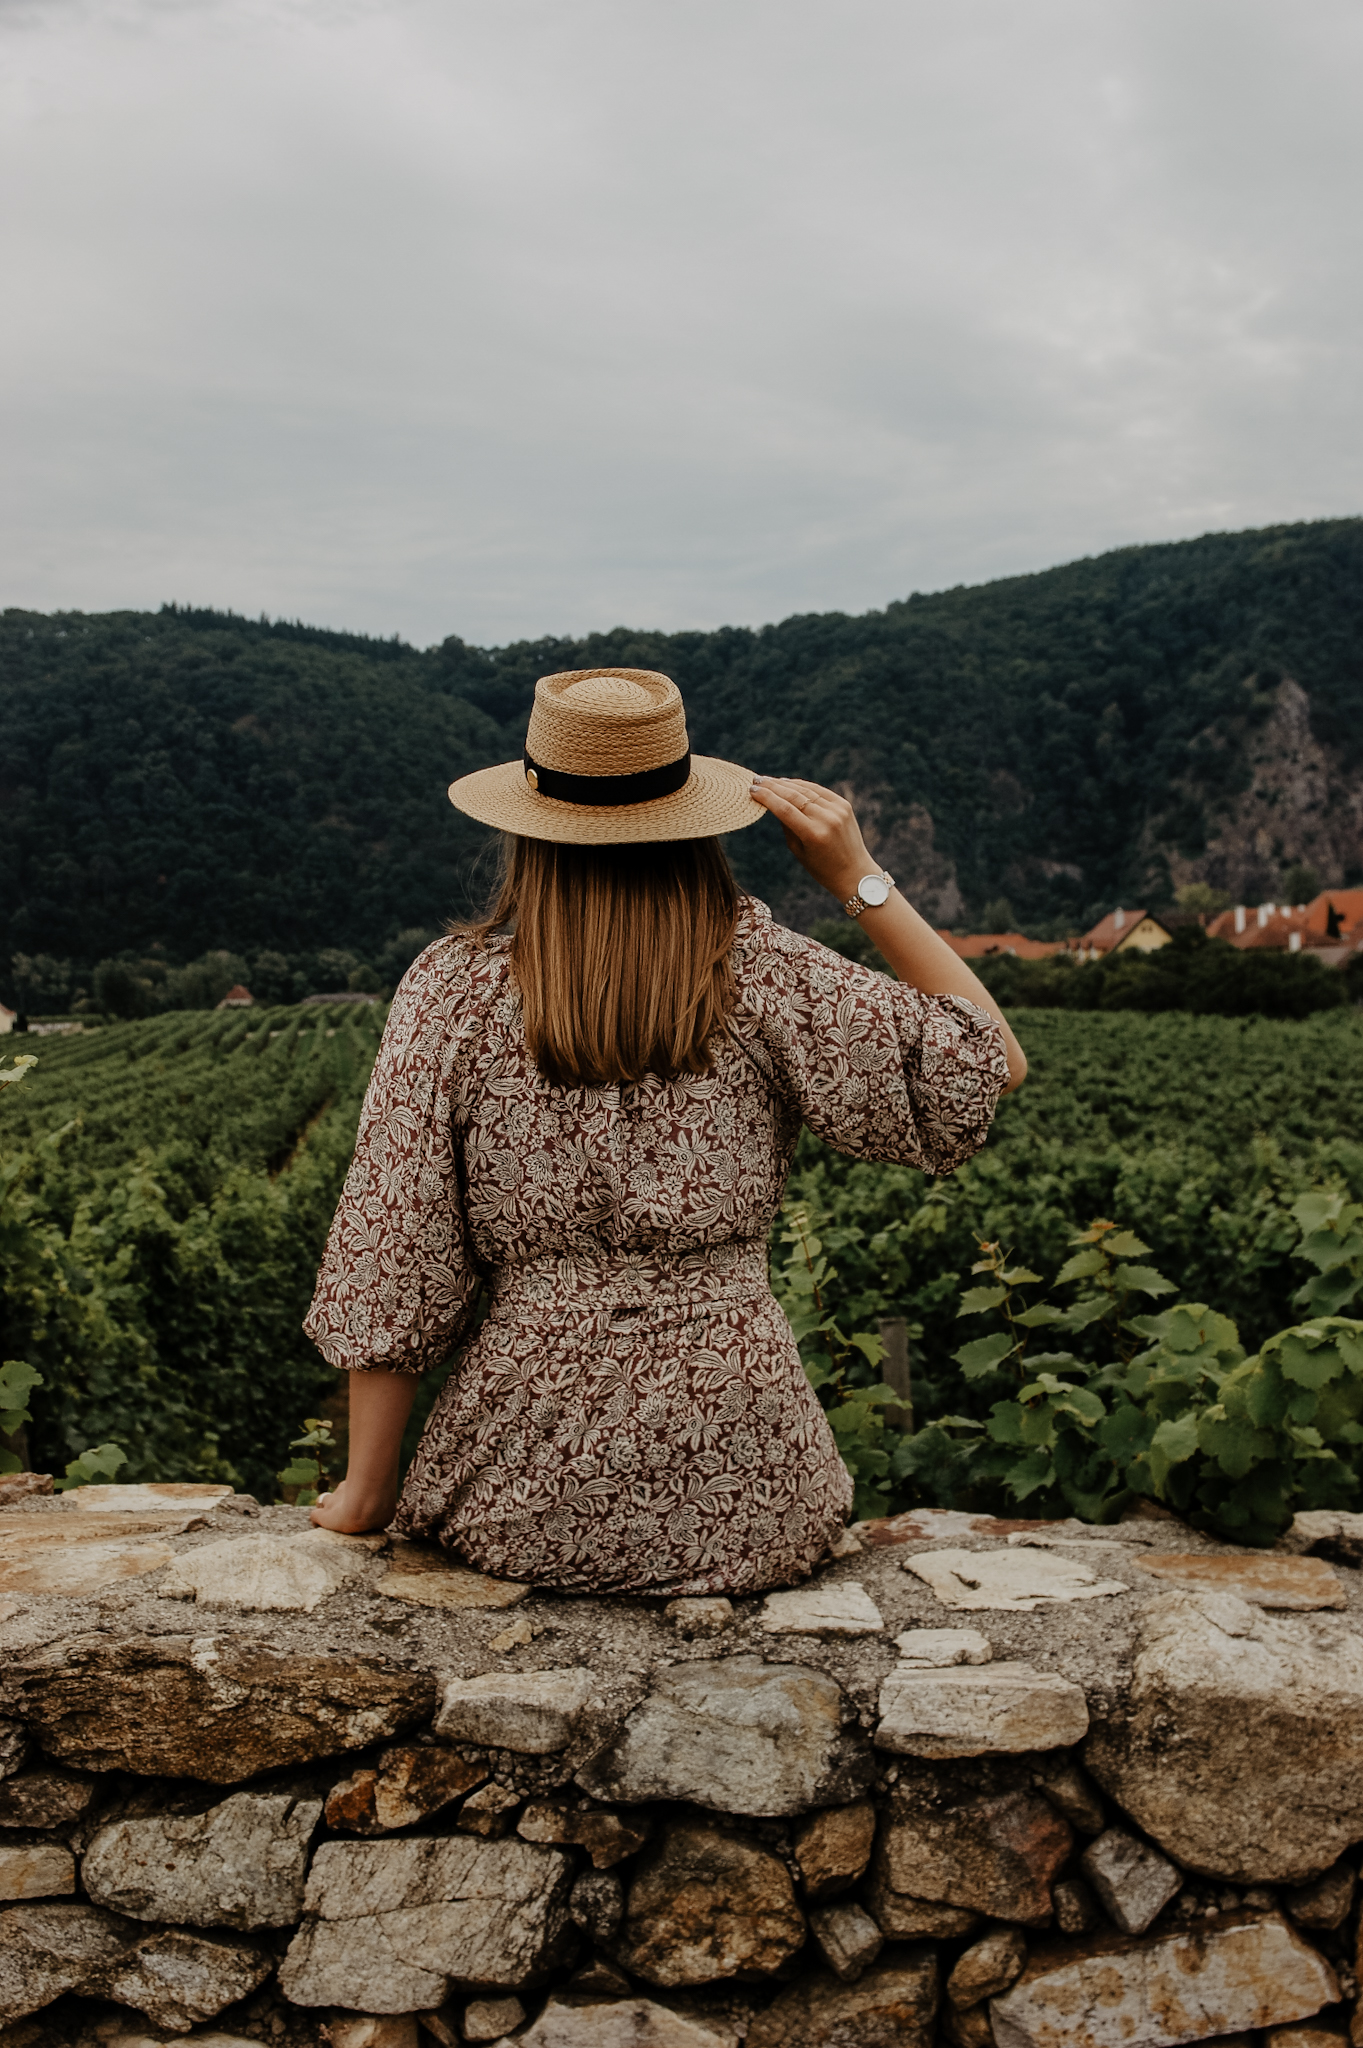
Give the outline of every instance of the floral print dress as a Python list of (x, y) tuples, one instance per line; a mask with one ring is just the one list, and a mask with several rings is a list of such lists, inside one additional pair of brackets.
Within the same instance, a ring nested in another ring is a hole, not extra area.
[(849, 1514), (852, 1486), (768, 1280), (766, 1245), (802, 1123), (844, 1154), (950, 1173), (981, 1146), (1007, 1075), (1002, 1033), (989, 1015), (959, 997), (923, 995), (776, 924), (763, 904), (743, 902), (732, 956), (739, 1000), (707, 1076), (597, 1088), (562, 1088), (543, 1079), (527, 1051), (506, 939), (479, 950), (458, 935), (436, 941), (409, 970), (396, 996), (365, 1101), (354, 1155), (304, 1328), (335, 1367), (416, 1374), (441, 1365), (468, 1335), (481, 1288), (487, 1288), (487, 1315), (439, 1393), (403, 1488), (396, 1527), (446, 1545), (487, 1573), (569, 1591), (692, 1595), (753, 1591), (806, 1577)]

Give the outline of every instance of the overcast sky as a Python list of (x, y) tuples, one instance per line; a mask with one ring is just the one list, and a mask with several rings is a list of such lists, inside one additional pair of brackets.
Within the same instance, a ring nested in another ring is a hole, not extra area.
[(910, 592), (1038, 568), (1120, 544), (1363, 511), (1363, 7), (1355, 0), (372, 0), (0, 0), (0, 602), (44, 609), (153, 607), (170, 598), (434, 642), (452, 631), (480, 643), (625, 623), (672, 628), (876, 607)]

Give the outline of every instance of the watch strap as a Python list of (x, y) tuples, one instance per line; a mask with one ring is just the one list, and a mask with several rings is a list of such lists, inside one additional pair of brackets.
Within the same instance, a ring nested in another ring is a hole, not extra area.
[[(858, 919), (866, 908), (870, 907), (857, 892), (843, 903), (844, 912), (849, 918)], [(895, 886), (894, 878), (887, 870), (882, 869), (880, 877), (890, 889)]]

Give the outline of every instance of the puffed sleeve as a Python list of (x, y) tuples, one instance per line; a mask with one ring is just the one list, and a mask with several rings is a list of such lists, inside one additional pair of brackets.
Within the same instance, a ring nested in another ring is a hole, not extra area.
[(481, 1278), (470, 1260), (457, 1165), (456, 1131), (463, 1045), (478, 1026), (469, 943), (452, 938), (439, 940), (417, 959), (397, 991), (364, 1100), (353, 1159), (327, 1242), (305, 1331), (333, 1367), (418, 1374), (442, 1363), (465, 1332)]
[(991, 1015), (960, 996), (927, 994), (844, 958), (813, 940), (775, 924), (765, 906), (751, 902), (745, 909), (735, 953), (742, 1011), (748, 1012), (774, 1080), (807, 1125), (833, 1148), (856, 1158), (911, 1165), (940, 1176), (957, 1169), (982, 1146), (1008, 1075), (1003, 1033)]

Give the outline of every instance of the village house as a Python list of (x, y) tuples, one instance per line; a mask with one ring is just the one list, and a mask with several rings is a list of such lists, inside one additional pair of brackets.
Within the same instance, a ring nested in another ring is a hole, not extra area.
[(0, 1035), (5, 1035), (13, 1032), (17, 1019), (18, 1012), (16, 1013), (0, 1002)]
[(238, 983), (232, 987), (225, 996), (216, 1006), (218, 1010), (241, 1008), (254, 1006), (255, 999), (249, 990)]
[(1309, 904), (1294, 906), (1266, 902), (1254, 906), (1236, 905), (1213, 918), (1207, 927), (1210, 937), (1223, 938), (1240, 950), (1308, 951), (1327, 965), (1340, 965), (1363, 946), (1363, 889), (1322, 890)]
[(1079, 939), (1074, 951), (1080, 961), (1092, 961), (1116, 952), (1148, 953), (1158, 950), (1171, 942), (1172, 934), (1165, 924), (1143, 908), (1129, 909), (1119, 907), (1107, 914)]

